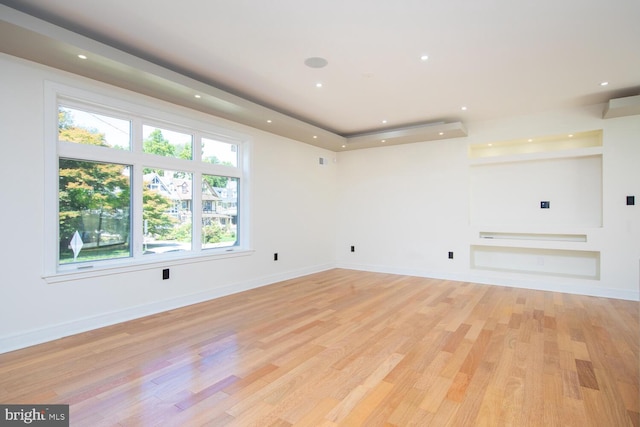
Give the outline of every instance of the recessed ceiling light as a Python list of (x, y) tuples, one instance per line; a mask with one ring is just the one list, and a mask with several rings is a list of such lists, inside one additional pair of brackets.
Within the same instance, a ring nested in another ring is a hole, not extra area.
[(604, 81), (600, 83), (600, 86), (607, 86), (609, 83), (610, 82)]
[(491, 143), (489, 143), (488, 146), (491, 147), (494, 145)]
[(466, 106), (462, 106), (461, 109), (461, 110), (466, 111), (467, 109), (467, 107)]
[(201, 95), (199, 94), (195, 94), (194, 97), (198, 99), (202, 98), (201, 97)]
[(386, 143), (386, 140), (382, 139), (384, 140), (381, 140), (382, 143)]
[(317, 136), (315, 135), (313, 135), (313, 139), (317, 139)]
[(319, 82), (314, 85), (318, 88), (320, 88), (324, 85), (320, 82)]
[(572, 134), (569, 134), (568, 137), (571, 138), (575, 135)]
[(78, 58), (83, 59), (83, 60), (89, 58), (86, 55), (82, 54), (78, 54), (78, 56), (77, 54)]
[(382, 120), (382, 124), (386, 124), (387, 122), (386, 118), (385, 120)]
[(267, 123), (272, 123), (272, 120), (268, 119), (270, 120), (267, 120)]
[(533, 142), (533, 139), (528, 139), (528, 142)]
[(344, 144), (340, 147), (345, 148), (346, 148), (346, 144), (345, 146)]
[(439, 132), (439, 134), (440, 136), (444, 135), (444, 132)]
[(429, 56), (425, 54), (426, 55), (422, 55), (420, 58), (421, 61), (427, 61), (429, 58)]

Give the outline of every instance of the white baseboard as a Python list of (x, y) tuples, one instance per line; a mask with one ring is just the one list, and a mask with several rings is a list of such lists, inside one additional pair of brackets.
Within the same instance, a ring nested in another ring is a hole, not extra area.
[(0, 337), (0, 354), (111, 325), (194, 304), (283, 281), (335, 268), (432, 278), (436, 279), (541, 290), (636, 301), (640, 301), (640, 292), (636, 290), (612, 289), (580, 282), (547, 279), (543, 280), (505, 275), (491, 275), (438, 272), (385, 266), (344, 263), (318, 265), (259, 278), (168, 300), (158, 301), (109, 313), (84, 318), (8, 336)]
[(115, 324), (190, 305), (275, 283), (334, 268), (333, 264), (324, 264), (262, 277), (239, 283), (230, 284), (222, 287), (179, 297), (168, 300), (158, 301), (147, 304), (89, 317), (86, 317), (63, 323), (8, 336), (0, 337), (0, 354), (28, 347), (61, 338)]
[(600, 297), (636, 301), (640, 301), (640, 290), (632, 290), (608, 288), (589, 283), (598, 283), (597, 281), (587, 280), (555, 278), (547, 278), (543, 279), (527, 277), (520, 275), (504, 273), (487, 274), (475, 273), (470, 274), (430, 271), (383, 266), (347, 263), (338, 263), (335, 267), (356, 270), (413, 276), (473, 283), (539, 290)]

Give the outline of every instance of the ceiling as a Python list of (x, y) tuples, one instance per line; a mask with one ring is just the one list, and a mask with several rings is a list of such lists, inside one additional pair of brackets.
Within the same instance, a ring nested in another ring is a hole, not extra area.
[[(465, 0), (331, 0), (315, 1), (293, 0), (261, 1), (239, 0), (108, 0), (2, 0), (0, 40), (2, 51), (141, 92), (333, 150), (381, 145), (385, 137), (398, 143), (467, 135), (464, 123), (598, 103), (640, 93), (640, 0), (539, 0), (535, 1)], [(304, 64), (306, 58), (326, 58), (327, 66), (315, 69)], [(88, 60), (78, 60), (77, 53), (87, 54)]]

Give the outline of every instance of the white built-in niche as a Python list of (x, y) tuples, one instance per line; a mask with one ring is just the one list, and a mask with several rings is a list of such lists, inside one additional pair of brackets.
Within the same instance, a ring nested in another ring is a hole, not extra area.
[(600, 252), (593, 244), (591, 237), (602, 227), (602, 130), (567, 135), (470, 145), (469, 152), (471, 246), (471, 268), (476, 269), (564, 277), (600, 279)]

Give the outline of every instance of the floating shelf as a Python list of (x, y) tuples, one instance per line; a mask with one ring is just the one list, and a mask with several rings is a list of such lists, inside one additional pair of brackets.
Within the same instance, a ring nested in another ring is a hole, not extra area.
[(547, 241), (578, 242), (587, 242), (587, 234), (574, 234), (528, 233), (502, 232), (480, 232), (478, 236), (482, 239), (511, 240), (524, 240)]

